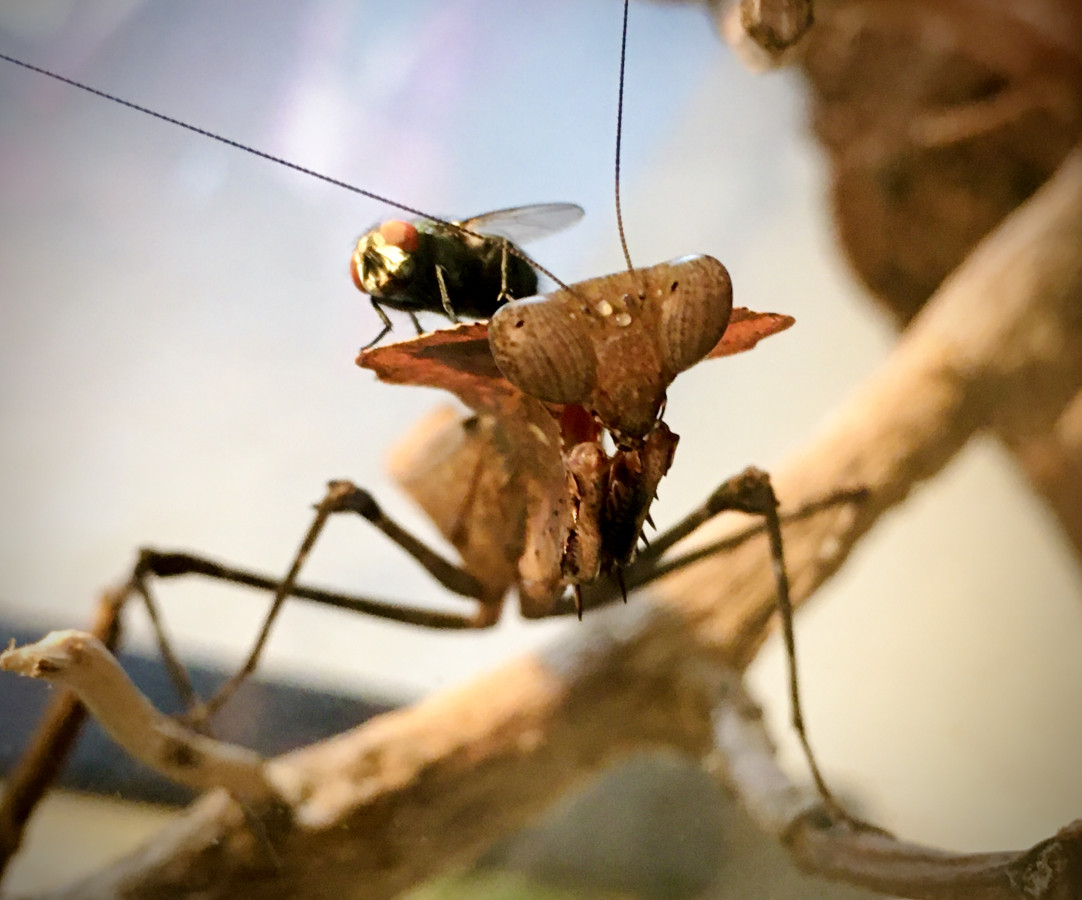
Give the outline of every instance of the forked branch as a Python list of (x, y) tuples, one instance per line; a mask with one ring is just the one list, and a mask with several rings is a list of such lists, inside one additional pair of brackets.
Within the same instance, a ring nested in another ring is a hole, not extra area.
[[(0, 878), (22, 843), (26, 826), (36, 806), (55, 781), (79, 735), (88, 713), (73, 691), (61, 690), (54, 695), (39, 720), (31, 742), (18, 762), (6, 773), (3, 793), (0, 797)], [(117, 646), (121, 630), (121, 603), (108, 591), (99, 601), (90, 629), (92, 634), (111, 650)]]
[[(204, 897), (390, 897), (449, 866), (471, 861), (505, 832), (528, 821), (574, 783), (604, 763), (633, 749), (664, 746), (700, 755), (711, 741), (711, 713), (727, 662), (744, 668), (763, 639), (773, 608), (773, 582), (764, 548), (757, 544), (705, 561), (659, 586), (664, 607), (652, 610), (642, 601), (594, 616), (561, 647), (511, 664), (474, 683), (373, 721), (359, 729), (268, 763), (268, 778), (291, 806), (292, 825), (276, 831), (277, 867), (254, 849), (248, 824), (223, 794), (206, 796), (147, 848), (70, 891), (65, 896), (159, 897), (198, 887)], [(821, 435), (774, 477), (786, 507), (847, 487), (866, 486), (870, 496), (861, 506), (834, 509), (785, 529), (794, 600), (802, 600), (839, 567), (861, 535), (920, 482), (934, 476), (974, 433), (993, 420), (996, 402), (1006, 392), (1028, 391), (1031, 410), (1054, 421), (1082, 383), (1082, 157), (1072, 156), (1053, 180), (981, 245), (938, 293), (881, 370), (847, 403)], [(820, 830), (799, 814), (787, 832), (793, 853), (816, 872), (866, 884), (915, 896), (942, 897), (901, 878), (900, 869), (929, 855), (883, 836), (852, 835), (845, 853), (819, 853)], [(1082, 896), (1077, 867), (1066, 866), (1062, 880), (1050, 880), (1029, 894), (989, 893), (988, 898)], [(1000, 856), (964, 857), (968, 874), (1003, 863)], [(1078, 848), (1069, 829), (1057, 848)]]
[(107, 647), (96, 636), (79, 630), (54, 631), (38, 642), (22, 647), (11, 646), (0, 655), (0, 669), (70, 688), (114, 740), (132, 756), (170, 779), (202, 791), (223, 786), (236, 798), (252, 804), (273, 799), (273, 792), (263, 773), (263, 762), (254, 752), (198, 734), (160, 711), (135, 687)]

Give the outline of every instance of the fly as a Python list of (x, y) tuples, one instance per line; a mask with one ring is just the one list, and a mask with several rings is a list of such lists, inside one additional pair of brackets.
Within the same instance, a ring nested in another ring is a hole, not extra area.
[(415, 314), (421, 311), (441, 312), (454, 323), (461, 317), (489, 318), (502, 303), (538, 293), (537, 272), (515, 245), (556, 233), (582, 219), (583, 208), (569, 202), (514, 207), (486, 213), (457, 223), (423, 218), (411, 221), (387, 220), (362, 235), (351, 257), (350, 270), (354, 284), (371, 298), (371, 302), (384, 327), (368, 347), (378, 343), (393, 327), (383, 307), (407, 312), (419, 334), (423, 332)]

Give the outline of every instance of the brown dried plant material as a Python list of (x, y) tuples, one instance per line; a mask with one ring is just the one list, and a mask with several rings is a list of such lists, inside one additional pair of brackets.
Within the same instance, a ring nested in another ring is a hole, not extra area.
[[(1082, 140), (1082, 3), (1065, 0), (819, 0), (816, 24), (804, 45), (803, 69), (811, 88), (812, 124), (830, 159), (835, 224), (844, 250), (857, 273), (900, 325), (905, 326), (978, 241), (1052, 175), (1068, 151)], [(1004, 397), (993, 428), (1019, 461), (1033, 488), (1056, 514), (1065, 534), (1082, 560), (1082, 520), (1075, 497), (1082, 480), (1082, 455), (1061, 437), (1067, 427), (1034, 427), (1027, 397)]]
[(813, 128), (830, 159), (835, 220), (841, 242), (856, 272), (899, 321), (906, 324), (981, 238), (1027, 198), (1054, 172), (1070, 148), (1082, 138), (1082, 6), (1070, 0), (821, 0), (816, 8), (816, 23), (803, 47), (802, 66), (811, 90)]
[(734, 307), (725, 332), (714, 348), (706, 355), (706, 359), (713, 359), (737, 354), (754, 348), (760, 340), (788, 329), (796, 322), (794, 318), (784, 314), (755, 312), (743, 307)]

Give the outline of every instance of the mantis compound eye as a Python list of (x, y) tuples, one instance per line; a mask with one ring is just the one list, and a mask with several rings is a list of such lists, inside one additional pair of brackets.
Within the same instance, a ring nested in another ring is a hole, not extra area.
[(671, 270), (671, 277), (661, 289), (661, 310), (658, 328), (659, 348), (664, 367), (673, 376), (689, 368), (704, 358), (720, 340), (728, 325), (732, 310), (732, 283), (725, 266), (711, 256), (697, 256), (676, 260), (666, 266)]
[(539, 296), (508, 303), (495, 313), (489, 322), (489, 340), (497, 366), (508, 380), (525, 393), (547, 402), (567, 404), (583, 404), (590, 398), (595, 385), (596, 357), (589, 336), (573, 313), (569, 313), (564, 304), (553, 302), (553, 298)]

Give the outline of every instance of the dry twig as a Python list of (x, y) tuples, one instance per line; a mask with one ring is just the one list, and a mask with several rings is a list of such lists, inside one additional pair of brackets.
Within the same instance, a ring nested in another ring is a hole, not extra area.
[[(40, 718), (31, 743), (23, 753), (19, 761), (6, 775), (0, 802), (0, 878), (21, 844), (27, 823), (37, 805), (59, 775), (86, 719), (87, 712), (72, 690), (60, 690), (53, 696)], [(108, 592), (100, 599), (90, 632), (109, 649), (115, 649), (120, 637), (120, 603)]]
[(719, 773), (763, 829), (783, 842), (798, 866), (804, 871), (884, 893), (924, 900), (1034, 900), (1068, 900), (1077, 896), (1082, 882), (1082, 819), (1077, 820), (1027, 851), (978, 854), (955, 854), (900, 841), (887, 834), (874, 831), (856, 831), (824, 822), (814, 814), (794, 815), (794, 799), (801, 795), (776, 763), (760, 710), (745, 692), (738, 675), (730, 675), (716, 714)]
[(260, 803), (273, 799), (273, 793), (263, 773), (263, 762), (254, 752), (201, 735), (159, 712), (133, 684), (105, 645), (93, 635), (80, 630), (54, 631), (36, 643), (20, 647), (10, 647), (0, 655), (0, 669), (43, 680), (72, 690), (108, 733), (130, 755), (174, 781), (202, 791), (222, 787), (242, 801)]

